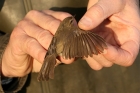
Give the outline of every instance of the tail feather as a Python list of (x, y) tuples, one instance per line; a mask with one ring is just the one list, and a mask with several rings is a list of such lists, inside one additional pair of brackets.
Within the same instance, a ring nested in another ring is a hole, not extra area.
[(44, 62), (40, 71), (38, 75), (38, 79), (37, 77), (38, 81), (45, 81), (43, 80), (48, 81), (49, 79), (53, 79), (54, 77), (54, 70), (56, 62), (56, 57), (53, 53), (52, 55), (47, 55), (44, 60)]

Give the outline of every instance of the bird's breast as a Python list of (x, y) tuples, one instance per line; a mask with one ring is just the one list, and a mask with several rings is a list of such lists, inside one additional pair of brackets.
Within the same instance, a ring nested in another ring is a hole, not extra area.
[(63, 45), (64, 47), (63, 42), (58, 42), (56, 45), (56, 51), (58, 55), (62, 53), (63, 49)]

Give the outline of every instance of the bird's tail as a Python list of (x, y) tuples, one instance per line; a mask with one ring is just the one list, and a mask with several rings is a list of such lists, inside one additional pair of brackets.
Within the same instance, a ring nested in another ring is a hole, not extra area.
[(38, 79), (37, 77), (38, 81), (45, 81), (43, 80), (48, 81), (49, 79), (53, 79), (54, 77), (54, 70), (56, 62), (56, 58), (55, 54), (51, 54), (53, 55), (47, 55), (44, 60), (44, 62), (38, 75)]

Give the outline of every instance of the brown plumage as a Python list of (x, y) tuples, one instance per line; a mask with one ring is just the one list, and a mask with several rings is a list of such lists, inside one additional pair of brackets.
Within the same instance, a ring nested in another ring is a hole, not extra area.
[(56, 62), (56, 57), (60, 56), (60, 54), (63, 58), (68, 59), (78, 57), (87, 57), (90, 56), (91, 58), (94, 53), (96, 55), (104, 52), (102, 51), (106, 48), (107, 48), (105, 41), (105, 40), (98, 35), (94, 33), (91, 31), (85, 31), (81, 29), (76, 25), (75, 26), (75, 21), (74, 17), (71, 16), (64, 19), (60, 24), (60, 25), (57, 30), (52, 40), (45, 57), (44, 62), (38, 76), (38, 80), (41, 81), (52, 79), (54, 78), (54, 70)]

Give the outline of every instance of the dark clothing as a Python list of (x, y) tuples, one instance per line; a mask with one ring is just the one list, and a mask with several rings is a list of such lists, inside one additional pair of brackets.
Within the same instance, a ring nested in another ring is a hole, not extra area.
[[(20, 78), (16, 79), (18, 83), (13, 83), (13, 85), (15, 84), (17, 85), (10, 89), (11, 86), (7, 87), (7, 91), (9, 90), (13, 90), (13, 92), (19, 91), (19, 93), (140, 93), (140, 60), (139, 55), (136, 60), (132, 66), (128, 67), (124, 67), (116, 65), (113, 66), (109, 68), (103, 68), (103, 69), (99, 71), (95, 71), (91, 69), (85, 61), (81, 60), (79, 60), (69, 65), (59, 65), (55, 70), (55, 78), (52, 80), (47, 81), (49, 82), (39, 82), (37, 81), (37, 77), (38, 73), (32, 73), (27, 76)], [(9, 34), (16, 25), (25, 15), (29, 10), (35, 9), (39, 9), (39, 10), (43, 9), (47, 9), (60, 10), (67, 11), (79, 17), (84, 13), (83, 11), (77, 9), (77, 7), (81, 7), (85, 7), (87, 3), (87, 0), (60, 0), (10, 0), (6, 0), (2, 9), (0, 13), (0, 30), (2, 31), (6, 31), (4, 32), (8, 34), (1, 33), (0, 36), (0, 52), (1, 56), (8, 42), (10, 35), (11, 34)], [(53, 7), (66, 7), (64, 6), (71, 7), (75, 7), (73, 8), (50, 8)], [(4, 93), (1, 85), (0, 88), (0, 93)], [(7, 93), (12, 93), (11, 91), (9, 92), (4, 92)]]

